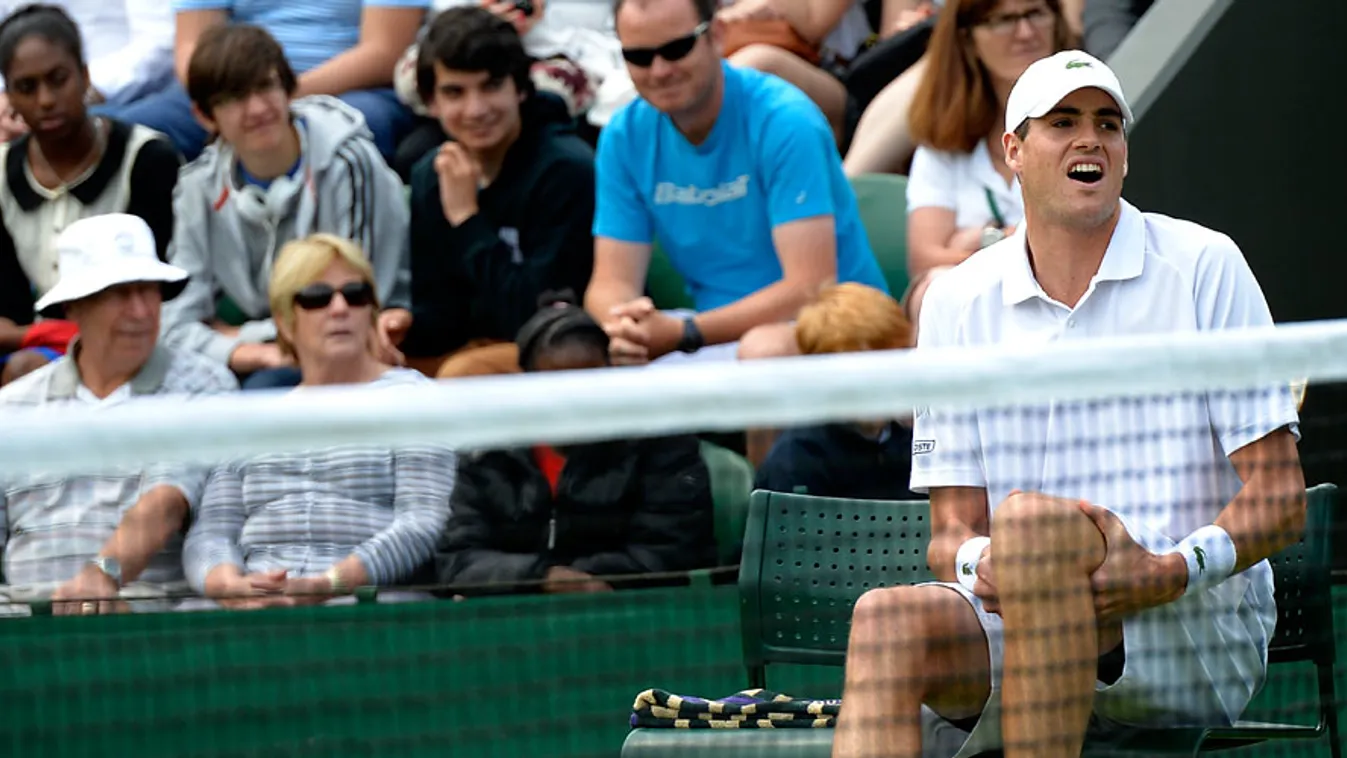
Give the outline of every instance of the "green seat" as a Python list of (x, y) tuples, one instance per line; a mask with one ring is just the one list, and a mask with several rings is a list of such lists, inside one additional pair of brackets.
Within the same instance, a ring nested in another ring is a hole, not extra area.
[[(929, 505), (924, 502), (890, 502), (849, 500), (757, 491), (753, 493), (740, 571), (741, 633), (750, 687), (765, 687), (767, 663), (843, 665), (853, 603), (867, 589), (930, 579), (924, 554), (929, 535)], [(1111, 741), (1091, 740), (1083, 754), (1088, 757), (1187, 755), (1254, 744), (1269, 740), (1330, 738), (1331, 756), (1341, 758), (1333, 674), (1335, 655), (1330, 587), (1332, 515), (1337, 503), (1337, 487), (1322, 484), (1308, 491), (1308, 512), (1304, 539), (1273, 557), (1279, 622), (1269, 653), (1269, 663), (1314, 662), (1318, 675), (1319, 717), (1315, 726), (1241, 722), (1230, 728), (1134, 729)], [(692, 758), (696, 756), (789, 755), (801, 758), (827, 758), (832, 747), (828, 730), (781, 731), (766, 735), (725, 732), (707, 733), (668, 729), (634, 729), (621, 750), (623, 758)]]
[(901, 298), (908, 286), (907, 247), (906, 177), (892, 174), (865, 174), (851, 179), (852, 188), (857, 199), (861, 221), (865, 228), (874, 254), (894, 298)]
[(689, 309), (695, 311), (695, 306), (687, 288), (686, 282), (673, 265), (668, 256), (656, 241), (652, 246), (651, 257), (647, 275), (646, 292), (659, 310)]
[(754, 469), (748, 460), (734, 452), (709, 442), (701, 441), (701, 455), (709, 470), (715, 513), (715, 533), (719, 566), (730, 566), (737, 563), (744, 536), (745, 525), (748, 517), (750, 495), (753, 489)]

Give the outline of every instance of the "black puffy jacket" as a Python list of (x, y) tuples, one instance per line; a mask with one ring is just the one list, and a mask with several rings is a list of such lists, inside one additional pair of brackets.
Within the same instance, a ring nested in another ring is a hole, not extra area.
[[(678, 436), (589, 445), (568, 449), (555, 496), (531, 449), (483, 452), (461, 456), (452, 501), (452, 514), (436, 555), (438, 581), (444, 584), (473, 585), (540, 581), (549, 567), (561, 564), (596, 576), (680, 571), (713, 566), (716, 559), (713, 504), (708, 471), (694, 436)], [(538, 589), (534, 587), (501, 587), (497, 591)], [(479, 587), (468, 594), (494, 591)], [(621, 586), (648, 584), (652, 582), (628, 582)]]

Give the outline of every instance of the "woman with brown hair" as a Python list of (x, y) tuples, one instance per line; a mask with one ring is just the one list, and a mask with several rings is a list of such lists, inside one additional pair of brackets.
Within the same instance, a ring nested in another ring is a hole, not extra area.
[(951, 0), (944, 8), (933, 30), (926, 71), (909, 112), (910, 127), (918, 146), (909, 175), (907, 191), (908, 231), (908, 269), (912, 283), (906, 305), (914, 323), (920, 308), (920, 297), (931, 277), (961, 262), (978, 249), (1011, 233), (1024, 215), (1018, 182), (1005, 163), (1002, 146), (1004, 109), (1011, 87), (1029, 65), (1067, 47), (1071, 36), (1059, 0)]

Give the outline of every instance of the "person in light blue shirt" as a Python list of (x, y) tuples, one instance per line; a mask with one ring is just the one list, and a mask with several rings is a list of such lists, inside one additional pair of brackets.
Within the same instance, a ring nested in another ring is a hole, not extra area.
[[(714, 20), (715, 0), (622, 0), (616, 9), (616, 26), (627, 67), (640, 98), (618, 113), (600, 135), (597, 161), (594, 270), (584, 303), (610, 334), (613, 363), (640, 364), (683, 353), (744, 358), (792, 355), (797, 352), (791, 320), (830, 281), (857, 282), (888, 291), (873, 255), (826, 118), (803, 92), (777, 77), (724, 64), (719, 55), (720, 24)], [(642, 294), (652, 249), (656, 239), (686, 283), (696, 307), (696, 314), (662, 313)]]
[(127, 106), (104, 106), (99, 112), (166, 133), (189, 161), (199, 155), (210, 136), (192, 114), (191, 102), (183, 86), (187, 65), (200, 34), (211, 26), (227, 23), (247, 23), (265, 28), (282, 46), (292, 68), (299, 74), (296, 97), (321, 94), (336, 96), (362, 113), (384, 158), (391, 157), (398, 140), (413, 126), (415, 115), (398, 100), (391, 86), (395, 66), (402, 52), (414, 42), (431, 0), (187, 0), (171, 0), (176, 17), (175, 62), (176, 79), (162, 90)]

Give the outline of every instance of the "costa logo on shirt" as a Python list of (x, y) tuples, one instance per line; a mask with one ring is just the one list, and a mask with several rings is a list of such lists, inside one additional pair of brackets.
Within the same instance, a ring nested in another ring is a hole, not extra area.
[(714, 188), (700, 188), (694, 185), (679, 186), (671, 182), (661, 182), (656, 185), (654, 201), (657, 205), (679, 204), (684, 205), (697, 205), (709, 207), (741, 199), (747, 196), (750, 176), (745, 174), (732, 181), (723, 183)]
[(912, 450), (913, 455), (929, 454), (934, 451), (936, 442), (933, 440), (914, 440)]

